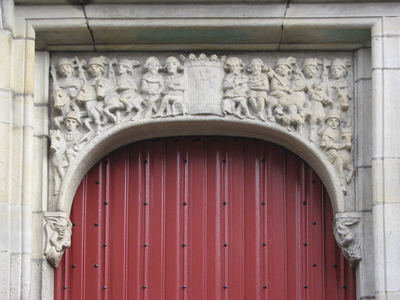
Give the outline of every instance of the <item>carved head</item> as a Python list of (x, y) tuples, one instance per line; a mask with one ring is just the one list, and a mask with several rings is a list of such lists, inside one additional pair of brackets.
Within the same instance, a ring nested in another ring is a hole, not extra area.
[(263, 62), (261, 59), (257, 58), (254, 59), (253, 58), (250, 64), (247, 68), (248, 71), (254, 75), (258, 75), (259, 74), (262, 72), (266, 72), (268, 68), (267, 67)]
[(338, 79), (347, 77), (348, 75), (348, 67), (350, 67), (352, 65), (348, 62), (346, 62), (339, 58), (337, 58), (332, 61), (332, 63), (330, 69), (331, 74), (334, 79)]
[(150, 57), (146, 59), (144, 66), (143, 66), (145, 70), (150, 72), (154, 73), (158, 72), (161, 68), (161, 65), (159, 61), (156, 57)]
[(61, 76), (65, 77), (69, 77), (72, 74), (73, 70), (73, 64), (71, 60), (67, 58), (61, 58), (58, 63), (58, 70)]
[(355, 225), (359, 223), (360, 219), (361, 218), (354, 218), (348, 217), (350, 218), (338, 218), (335, 220), (334, 229), (334, 234), (337, 242), (340, 247), (349, 247), (355, 240), (356, 234), (356, 230)]
[(69, 228), (68, 224), (64, 224), (60, 222), (61, 223), (54, 223), (54, 228), (57, 232), (59, 235), (59, 239), (65, 238), (64, 237), (66, 233), (69, 229)]
[(55, 215), (49, 216), (45, 216), (46, 223), (45, 226), (46, 235), (47, 239), (46, 240), (45, 255), (50, 264), (56, 269), (58, 265), (66, 248), (70, 247), (71, 243), (72, 225), (69, 219), (64, 216), (59, 215)]
[(168, 57), (165, 62), (165, 69), (167, 70), (168, 74), (172, 75), (177, 73), (183, 71), (183, 68), (179, 61), (176, 57), (170, 56), (172, 57)]
[(285, 77), (289, 75), (296, 65), (296, 59), (292, 57), (287, 57), (289, 58), (282, 58), (278, 59), (274, 67), (274, 71), (279, 75), (283, 77)]
[(311, 79), (315, 77), (317, 74), (319, 70), (319, 69), (318, 65), (322, 64), (322, 61), (316, 58), (308, 58), (306, 59), (305, 59), (302, 66), (302, 70), (304, 75), (307, 79)]
[(69, 103), (69, 99), (68, 95), (63, 89), (59, 88), (53, 91), (53, 95), (54, 107), (58, 109), (62, 109), (63, 107)]
[(64, 118), (64, 124), (68, 131), (73, 131), (79, 127), (80, 123), (79, 117), (77, 113), (78, 112), (73, 111), (69, 111)]
[(343, 225), (338, 224), (336, 227), (337, 237), (337, 241), (340, 246), (345, 247), (349, 246), (350, 243), (354, 240), (355, 234), (347, 227)]
[(51, 144), (50, 149), (53, 153), (62, 148), (64, 144), (64, 139), (63, 139), (61, 131), (58, 129), (56, 130), (50, 130), (50, 138)]
[(239, 75), (245, 68), (245, 66), (241, 59), (240, 59), (236, 57), (231, 57), (229, 58), (228, 58), (224, 67), (225, 71), (228, 72), (229, 72), (235, 75)]
[(76, 100), (79, 102), (84, 102), (94, 100), (96, 99), (96, 93), (93, 86), (87, 84), (83, 84), (78, 94), (77, 95)]
[(333, 129), (335, 129), (339, 127), (341, 120), (341, 115), (340, 111), (336, 110), (331, 110), (325, 118), (325, 123), (330, 127)]
[(105, 96), (107, 91), (106, 88), (104, 80), (103, 81), (101, 77), (97, 82), (96, 88), (97, 98), (98, 99), (104, 99)]
[(105, 67), (107, 64), (107, 60), (105, 57), (101, 56), (99, 57), (94, 57), (89, 60), (88, 66), (88, 70), (90, 74), (94, 77), (97, 77), (103, 75), (105, 72)]
[(127, 74), (132, 74), (132, 62), (128, 59), (122, 59), (118, 62), (117, 67), (117, 73), (118, 75)]

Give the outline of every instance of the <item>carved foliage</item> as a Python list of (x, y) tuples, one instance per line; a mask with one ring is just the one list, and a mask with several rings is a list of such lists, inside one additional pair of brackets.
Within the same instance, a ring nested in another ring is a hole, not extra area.
[(65, 249), (70, 247), (71, 243), (72, 225), (69, 219), (62, 213), (46, 213), (45, 218), (46, 245), (45, 246), (45, 255), (49, 263), (56, 269), (65, 251)]
[(333, 227), (334, 235), (338, 245), (342, 250), (344, 255), (349, 262), (352, 268), (355, 268), (362, 257), (361, 250), (361, 228), (360, 224), (361, 216), (357, 213), (338, 213), (336, 215)]

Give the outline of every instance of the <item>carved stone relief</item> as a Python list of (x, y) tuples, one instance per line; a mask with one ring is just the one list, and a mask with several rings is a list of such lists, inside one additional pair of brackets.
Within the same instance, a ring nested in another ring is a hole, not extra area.
[(122, 123), (135, 125), (145, 121), (160, 121), (164, 118), (196, 119), (206, 115), (242, 122), (255, 122), (263, 126), (283, 129), (308, 143), (323, 154), (335, 173), (345, 196), (354, 173), (352, 158), (353, 140), (352, 126), (353, 112), (352, 82), (347, 79), (352, 75), (350, 55), (324, 54), (312, 56), (305, 54), (281, 57), (276, 54), (259, 53), (226, 55), (186, 54), (162, 54), (154, 56), (137, 53), (112, 56), (84, 56), (55, 57), (52, 62), (51, 73), (53, 81), (52, 101), (51, 160), (54, 181), (53, 196), (57, 198), (65, 174), (71, 162), (79, 156), (79, 152), (95, 137), (105, 133), (109, 129)]
[(362, 258), (361, 251), (361, 228), (360, 224), (361, 216), (359, 213), (350, 212), (348, 213), (340, 213), (336, 214), (335, 219), (333, 226), (334, 235), (338, 245), (341, 248), (344, 255), (354, 269)]
[(49, 263), (56, 269), (64, 253), (66, 248), (69, 248), (71, 244), (72, 226), (70, 220), (66, 217), (65, 213), (54, 212), (52, 213), (45, 213), (45, 228), (46, 236), (45, 255)]

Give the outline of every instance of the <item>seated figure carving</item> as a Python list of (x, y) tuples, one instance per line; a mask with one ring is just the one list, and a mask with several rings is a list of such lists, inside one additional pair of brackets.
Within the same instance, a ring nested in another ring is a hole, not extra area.
[[(246, 118), (256, 119), (250, 113), (247, 104), (247, 94), (249, 90), (248, 79), (246, 75), (242, 74), (243, 70), (245, 69), (245, 65), (243, 64), (242, 60), (236, 57), (232, 57), (227, 59), (224, 69), (229, 73), (225, 75), (222, 86), (224, 93), (222, 104), (222, 109), (224, 114), (233, 114), (240, 118), (248, 117)], [(244, 117), (242, 114), (243, 111)]]
[(267, 119), (273, 119), (271, 106), (267, 100), (268, 96), (269, 88), (269, 79), (266, 73), (268, 69), (261, 59), (257, 58), (253, 59), (247, 69), (251, 73), (248, 78), (249, 82), (249, 87), (250, 89), (248, 95), (250, 104), (257, 113), (257, 117), (263, 121), (266, 121), (264, 114), (264, 108), (267, 107)]
[(158, 73), (161, 68), (161, 65), (159, 61), (156, 57), (148, 57), (143, 67), (146, 72), (142, 77), (141, 82), (141, 89), (143, 98), (147, 101), (147, 107), (145, 112), (144, 117), (150, 117), (154, 113), (158, 111), (157, 106), (157, 101), (161, 99), (161, 94), (164, 90), (164, 81), (162, 75)]
[(143, 110), (144, 100), (138, 92), (136, 82), (132, 74), (133, 67), (137, 67), (141, 65), (137, 60), (132, 61), (127, 59), (121, 59), (117, 65), (117, 75), (116, 79), (117, 91), (120, 96), (119, 100), (122, 104), (125, 110), (125, 114), (128, 114), (135, 110), (136, 114), (132, 116), (131, 120), (134, 120), (136, 116), (139, 116)]
[(179, 61), (176, 57), (170, 56), (172, 57), (168, 57), (165, 63), (165, 68), (169, 74), (164, 78), (165, 89), (162, 93), (163, 95), (161, 103), (159, 108), (157, 112), (153, 117), (160, 117), (173, 116), (181, 114), (185, 114), (185, 109), (183, 101), (183, 94), (185, 89), (184, 82), (184, 75), (178, 72), (183, 72), (183, 68)]

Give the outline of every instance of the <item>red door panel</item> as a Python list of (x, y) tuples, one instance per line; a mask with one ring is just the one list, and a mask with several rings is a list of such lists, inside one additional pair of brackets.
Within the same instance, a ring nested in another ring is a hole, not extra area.
[(55, 272), (55, 299), (121, 299), (186, 300), (190, 299), (219, 300), (267, 299), (276, 300), (294, 299), (315, 300), (355, 300), (355, 275), (336, 244), (332, 232), (332, 211), (329, 199), (318, 176), (303, 160), (291, 152), (277, 145), (256, 139), (218, 137), (188, 137), (166, 138), (142, 141), (118, 149), (101, 160), (84, 178), (75, 197), (70, 219), (73, 223), (72, 247), (67, 250), (59, 267)]

